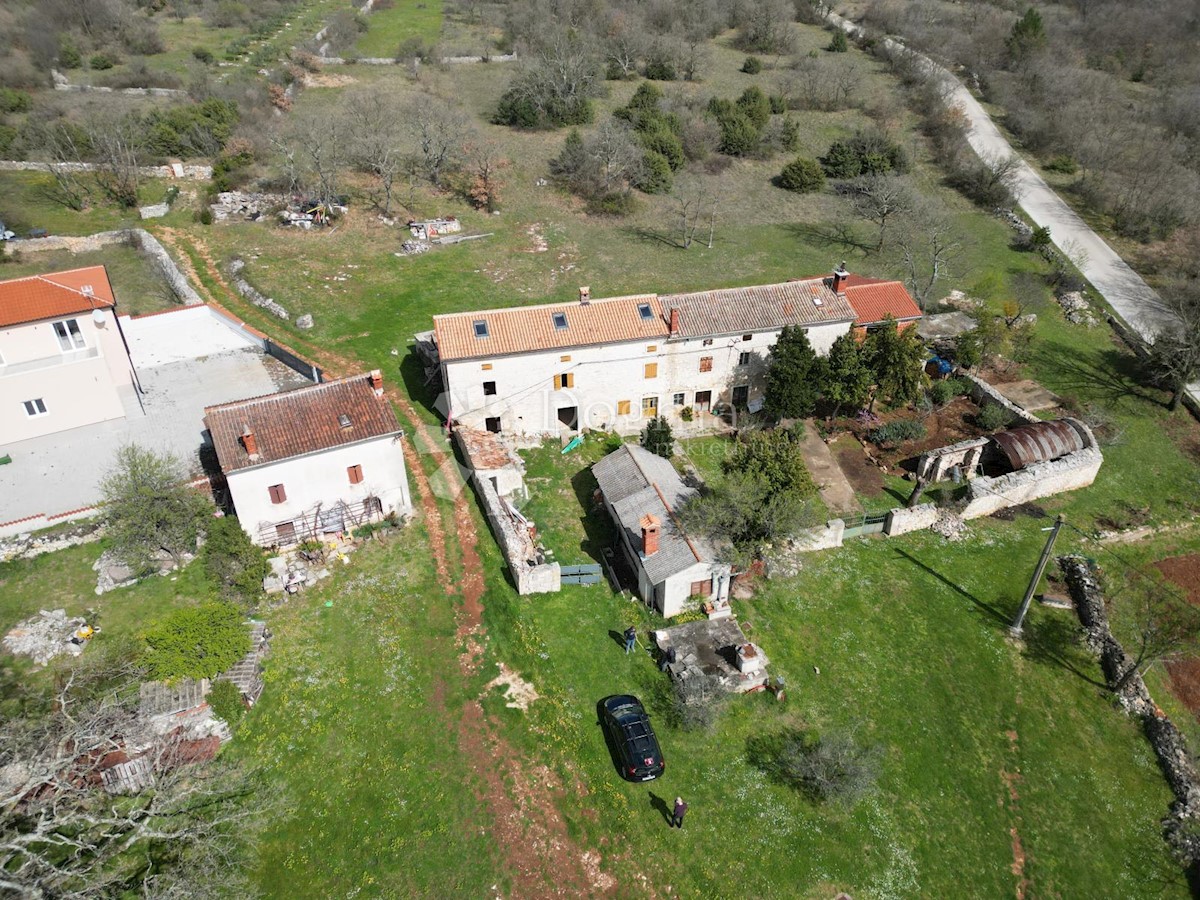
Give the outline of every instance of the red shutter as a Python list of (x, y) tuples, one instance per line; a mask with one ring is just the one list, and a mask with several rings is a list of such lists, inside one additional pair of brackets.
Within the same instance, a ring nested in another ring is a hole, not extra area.
[(361, 465), (354, 465), (347, 468), (348, 475), (350, 484), (360, 484), (363, 480), (362, 468)]
[(287, 498), (285, 489), (283, 484), (269, 486), (269, 492), (272, 503), (278, 504), (285, 502)]

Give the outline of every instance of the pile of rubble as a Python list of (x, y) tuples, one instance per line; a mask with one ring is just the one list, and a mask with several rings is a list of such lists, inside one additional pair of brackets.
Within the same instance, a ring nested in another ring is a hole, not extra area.
[(63, 608), (50, 611), (42, 610), (35, 616), (20, 623), (8, 632), (3, 639), (3, 645), (11, 654), (30, 656), (37, 665), (44, 665), (57, 656), (64, 654), (79, 656), (88, 642), (84, 639), (74, 640), (77, 632), (86, 627), (86, 619), (79, 617), (68, 618)]
[(1070, 324), (1084, 325), (1088, 327), (1095, 327), (1099, 322), (1093, 313), (1090, 305), (1081, 292), (1073, 291), (1057, 296), (1056, 299), (1063, 311), (1066, 319)]
[(263, 589), (268, 595), (298, 592), (301, 587), (311, 587), (332, 574), (330, 566), (338, 563), (349, 564), (349, 555), (356, 548), (353, 540), (323, 545), (323, 549), (318, 553), (294, 551), (268, 560), (271, 571), (263, 581)]
[(222, 221), (233, 219), (243, 219), (249, 221), (254, 221), (273, 211), (288, 206), (288, 199), (282, 195), (274, 194), (234, 191), (219, 193), (215, 202), (209, 206), (215, 221)]
[(395, 254), (397, 257), (404, 256), (414, 255), (426, 252), (431, 249), (431, 245), (428, 241), (418, 240), (412, 241), (404, 241), (401, 245), (401, 250)]
[[(132, 569), (111, 551), (104, 551), (91, 567), (98, 573), (95, 594), (100, 595), (117, 588), (131, 586), (140, 580)], [(149, 574), (165, 575), (176, 570), (177, 566), (173, 557), (163, 550), (153, 555), (151, 561), (154, 567)], [(181, 565), (185, 566), (195, 558), (194, 554), (183, 553)]]
[(22, 533), (11, 538), (0, 540), (0, 562), (5, 562), (16, 558), (30, 559), (43, 554), (99, 540), (105, 533), (104, 526), (96, 520), (85, 520), (80, 525), (73, 527), (69, 531), (48, 536), (43, 533), (35, 532)]
[(929, 529), (939, 534), (949, 541), (956, 542), (963, 540), (970, 535), (966, 521), (954, 512), (948, 509), (941, 509), (936, 520)]

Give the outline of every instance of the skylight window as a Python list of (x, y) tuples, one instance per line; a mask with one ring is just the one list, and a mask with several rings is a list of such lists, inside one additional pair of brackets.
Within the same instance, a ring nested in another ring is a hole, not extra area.
[(477, 338), (485, 338), (489, 336), (488, 326), (486, 320), (475, 320), (473, 324), (474, 333)]
[(568, 321), (565, 313), (560, 312), (552, 314), (552, 320), (556, 330), (566, 330), (568, 327)]
[(643, 320), (649, 320), (653, 318), (653, 313), (650, 304), (643, 303), (638, 305), (637, 309), (640, 317)]

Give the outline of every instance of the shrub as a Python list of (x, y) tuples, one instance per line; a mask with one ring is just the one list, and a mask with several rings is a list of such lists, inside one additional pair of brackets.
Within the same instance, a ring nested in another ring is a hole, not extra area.
[(780, 735), (764, 737), (753, 741), (749, 749), (751, 758), (778, 780), (803, 792), (815, 801), (852, 804), (874, 791), (879, 776), (883, 757), (880, 748), (862, 746), (849, 735), (836, 733), (813, 738), (793, 729)]
[(1008, 409), (997, 403), (990, 403), (982, 407), (976, 417), (976, 424), (982, 429), (990, 432), (1006, 428), (1012, 422), (1012, 415)]
[(671, 165), (667, 159), (657, 152), (649, 151), (644, 154), (641, 168), (633, 178), (634, 185), (643, 192), (649, 194), (666, 194), (671, 190), (673, 182)]
[(759, 74), (762, 70), (763, 66), (761, 60), (756, 56), (747, 56), (741, 68), (741, 72), (751, 75)]
[(232, 602), (238, 601), (252, 606), (262, 592), (262, 581), (267, 576), (269, 569), (262, 550), (253, 544), (234, 516), (212, 519), (207, 529), (206, 541), (202, 553), (204, 567), (211, 580), (219, 586), (222, 597)]
[(685, 406), (680, 411), (680, 417), (683, 422), (688, 423), (692, 422), (694, 418), (694, 411), (692, 406)]
[(733, 156), (744, 156), (752, 154), (758, 147), (760, 136), (759, 131), (745, 115), (739, 112), (734, 112), (719, 120), (721, 135), (719, 147), (721, 152)]
[(93, 55), (89, 60), (89, 64), (92, 69), (101, 70), (111, 69), (116, 63), (115, 59), (107, 53), (101, 52)]
[(1064, 174), (1075, 174), (1078, 169), (1078, 165), (1074, 159), (1068, 155), (1057, 155), (1044, 165), (1046, 171)]
[(212, 687), (206, 699), (214, 714), (219, 718), (224, 720), (232, 730), (243, 716), (246, 710), (240, 690), (232, 682), (225, 680), (218, 680)]
[(857, 132), (852, 138), (835, 142), (821, 161), (827, 175), (836, 178), (852, 178), (861, 175), (907, 171), (908, 160), (901, 146), (882, 133), (874, 132)]
[(918, 420), (901, 419), (879, 426), (868, 433), (868, 439), (877, 446), (890, 445), (896, 445), (911, 440), (918, 440), (926, 436), (926, 426)]
[(969, 393), (970, 383), (967, 379), (957, 378), (949, 378), (938, 382), (933, 385), (929, 392), (932, 402), (937, 406), (943, 406), (956, 397)]
[(21, 90), (0, 87), (0, 113), (26, 112), (32, 108), (32, 98), (30, 94)]
[(680, 138), (670, 131), (660, 130), (643, 135), (642, 142), (646, 149), (652, 153), (662, 156), (668, 163), (671, 171), (676, 171), (682, 167), (685, 161), (684, 147)]
[(658, 105), (662, 98), (662, 90), (651, 82), (642, 82), (637, 88), (628, 103), (626, 108), (631, 110), (658, 111)]
[(78, 50), (69, 45), (65, 45), (60, 50), (58, 56), (58, 63), (61, 68), (70, 70), (79, 68), (82, 64), (82, 57)]
[(662, 415), (652, 418), (641, 432), (640, 441), (642, 447), (659, 456), (668, 459), (674, 454), (674, 441), (673, 434), (670, 424)]
[(231, 604), (220, 602), (209, 602), (198, 606), (178, 609), (142, 634), (147, 648), (144, 661), (150, 678), (170, 680), (186, 677), (196, 679), (211, 678), (231, 667), (250, 650), (250, 638), (239, 610)]
[(826, 49), (830, 52), (844, 53), (848, 51), (848, 42), (845, 32), (838, 28), (833, 33), (830, 43)]
[(770, 95), (768, 99), (771, 114), (776, 115), (784, 114), (787, 110), (788, 106), (786, 97), (779, 95)]
[(739, 437), (723, 467), (726, 473), (750, 475), (764, 479), (774, 493), (792, 495), (801, 498), (808, 498), (816, 495), (817, 489), (804, 463), (799, 442), (789, 431), (776, 429), (772, 431), (757, 431), (745, 432)]
[(761, 132), (770, 119), (771, 111), (770, 101), (761, 89), (756, 85), (746, 89), (736, 102), (736, 108), (741, 111), (756, 129)]
[(779, 185), (788, 190), (801, 193), (818, 191), (824, 186), (825, 178), (820, 165), (816, 160), (804, 157), (798, 157), (784, 167), (779, 176)]
[(1048, 226), (1038, 226), (1032, 229), (1029, 239), (1029, 244), (1032, 249), (1039, 250), (1050, 246), (1051, 242), (1051, 232)]
[(789, 114), (784, 116), (779, 122), (776, 139), (779, 149), (788, 152), (795, 152), (799, 146), (799, 123)]
[(645, 78), (658, 81), (672, 81), (676, 80), (678, 76), (677, 71), (674, 65), (670, 60), (660, 57), (648, 60), (645, 67)]
[(197, 47), (192, 50), (192, 54), (195, 59), (207, 65), (214, 63), (214, 57), (211, 51), (203, 47)]
[(197, 216), (198, 222), (203, 225), (211, 225), (213, 221), (213, 215), (211, 209), (208, 205), (204, 205), (200, 210)]
[[(712, 677), (702, 675), (672, 681), (672, 703), (670, 709), (670, 722), (685, 731), (710, 732), (724, 708), (730, 695), (722, 689)], [(685, 617), (679, 616), (672, 619), (673, 625)]]
[(623, 217), (631, 214), (637, 207), (637, 199), (632, 193), (621, 191), (589, 198), (586, 209), (591, 214)]

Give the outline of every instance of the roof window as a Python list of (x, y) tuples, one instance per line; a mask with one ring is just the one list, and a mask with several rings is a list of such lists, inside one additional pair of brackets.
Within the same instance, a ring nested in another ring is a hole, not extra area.
[(351, 427), (351, 420), (349, 416), (343, 413), (338, 416), (338, 420), (339, 426), (343, 429), (347, 429)]
[(552, 313), (552, 320), (556, 330), (566, 330), (568, 327), (568, 321), (565, 313), (562, 312)]
[(475, 320), (473, 323), (473, 329), (476, 338), (485, 338), (489, 336), (488, 326), (486, 320)]
[(642, 320), (649, 320), (653, 318), (653, 313), (650, 304), (646, 303), (638, 304), (637, 310), (639, 315)]

